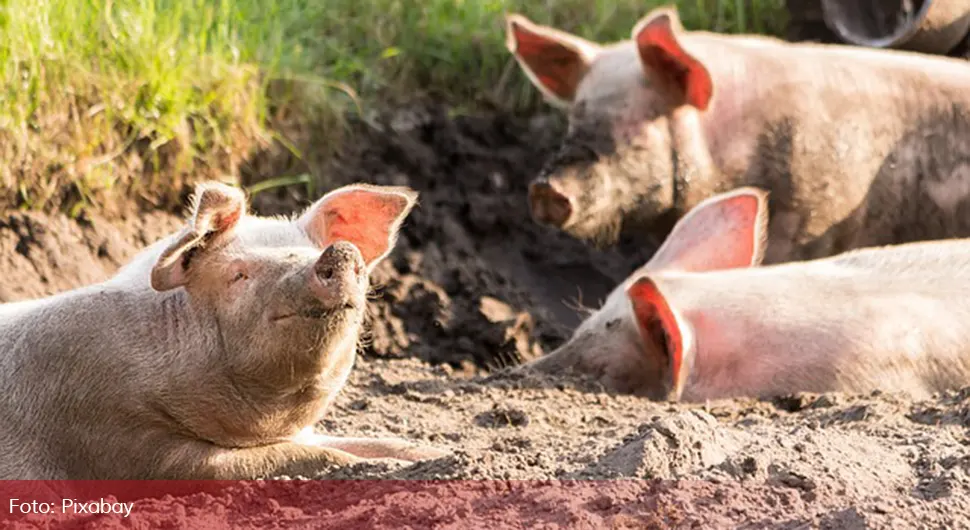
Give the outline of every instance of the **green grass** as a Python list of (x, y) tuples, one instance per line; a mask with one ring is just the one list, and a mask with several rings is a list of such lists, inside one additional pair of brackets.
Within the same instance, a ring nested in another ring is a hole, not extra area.
[[(661, 2), (648, 0), (483, 0), (427, 0), (423, 2), (377, 0), (0, 0), (0, 202), (0, 206), (78, 211), (86, 207), (108, 208), (107, 196), (138, 197), (152, 204), (169, 204), (184, 184), (232, 171), (237, 163), (272, 138), (287, 144), (281, 120), (326, 128), (331, 148), (342, 138), (342, 116), (420, 91), (435, 91), (460, 108), (472, 108), (484, 99), (509, 109), (530, 110), (541, 104), (538, 95), (515, 66), (504, 47), (503, 15), (510, 10), (602, 42), (627, 38), (635, 21)], [(682, 0), (677, 3), (685, 27), (726, 32), (780, 33), (785, 19), (783, 0)]]

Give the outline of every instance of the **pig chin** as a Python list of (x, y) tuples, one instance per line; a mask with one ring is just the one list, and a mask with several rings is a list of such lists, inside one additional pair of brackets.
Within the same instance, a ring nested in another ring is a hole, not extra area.
[(605, 193), (593, 196), (594, 200), (579, 204), (572, 218), (561, 227), (562, 230), (576, 238), (601, 248), (615, 244), (620, 237), (624, 226), (624, 198)]
[(283, 308), (271, 313), (269, 319), (272, 324), (287, 326), (306, 326), (327, 328), (353, 324), (360, 324), (363, 320), (366, 304), (364, 295), (352, 295), (336, 304), (326, 306), (319, 303), (307, 303), (298, 308)]
[(608, 247), (616, 243), (619, 238), (622, 227), (622, 216), (604, 213), (590, 214), (574, 221), (561, 228), (571, 236), (588, 243), (598, 248)]
[(363, 327), (366, 310), (365, 299), (361, 298), (338, 307), (325, 308), (318, 304), (305, 306), (299, 310), (288, 309), (284, 312), (271, 318), (272, 324), (276, 329), (275, 336), (279, 338), (280, 344), (286, 344), (288, 350), (316, 352), (331, 350), (352, 336), (357, 337)]

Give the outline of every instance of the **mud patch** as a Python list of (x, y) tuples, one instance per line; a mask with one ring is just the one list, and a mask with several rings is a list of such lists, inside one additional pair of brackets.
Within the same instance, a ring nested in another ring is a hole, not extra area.
[[(724, 400), (703, 405), (668, 404), (599, 392), (584, 379), (506, 376), (463, 378), (415, 360), (369, 360), (360, 364), (330, 416), (317, 428), (330, 434), (400, 436), (452, 451), (448, 457), (401, 467), (362, 465), (324, 472), (313, 478), (357, 478), (403, 480), (522, 480), (530, 486), (515, 494), (505, 490), (435, 500), (434, 513), (459, 513), (470, 505), (478, 507), (467, 514), (523, 529), (542, 505), (551, 519), (574, 527), (699, 528), (950, 528), (970, 525), (970, 440), (966, 428), (957, 421), (929, 425), (923, 420), (925, 411), (934, 409), (945, 418), (965, 406), (957, 393), (918, 402), (880, 393), (864, 396), (825, 394), (806, 398), (812, 405), (790, 413), (767, 400)], [(528, 425), (482, 423), (481, 418), (511, 415), (528, 415)], [(391, 505), (370, 505), (381, 522)], [(441, 495), (457, 484), (433, 483)], [(501, 502), (510, 512), (489, 511)], [(362, 399), (370, 403), (364, 410), (354, 405)], [(441, 523), (460, 525), (460, 516)], [(862, 409), (879, 412), (860, 416), (855, 411)]]
[(688, 475), (699, 469), (706, 469), (722, 463), (743, 444), (743, 433), (724, 428), (718, 428), (717, 420), (703, 411), (692, 410), (662, 417), (640, 427), (637, 434), (606, 454), (592, 467), (577, 474), (577, 478), (610, 475), (638, 478), (669, 478)]

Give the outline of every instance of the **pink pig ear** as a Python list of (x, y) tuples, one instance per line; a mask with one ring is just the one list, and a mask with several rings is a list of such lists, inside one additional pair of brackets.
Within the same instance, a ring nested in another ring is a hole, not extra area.
[(684, 94), (685, 102), (701, 110), (706, 110), (713, 95), (713, 81), (709, 71), (699, 60), (690, 54), (682, 46), (678, 36), (684, 31), (675, 8), (659, 8), (650, 13), (634, 27), (632, 37), (637, 46), (641, 60), (645, 68), (669, 80), (675, 88)]
[(689, 349), (693, 347), (692, 332), (671, 308), (663, 294), (649, 277), (642, 277), (632, 284), (627, 290), (640, 334), (648, 350), (644, 354), (657, 353), (663, 356), (666, 363), (667, 371), (664, 379), (667, 391), (667, 399), (676, 401), (680, 399), (690, 368), (685, 363), (685, 359), (689, 359)]
[(550, 102), (559, 107), (566, 107), (574, 99), (579, 84), (599, 50), (599, 46), (582, 38), (551, 28), (536, 24), (520, 14), (511, 14), (506, 17), (506, 45), (530, 80)]
[(192, 201), (191, 212), (188, 224), (177, 239), (162, 253), (151, 271), (151, 286), (158, 291), (165, 291), (185, 285), (189, 279), (191, 269), (200, 253), (217, 238), (222, 237), (231, 232), (245, 214), (247, 207), (246, 197), (242, 191), (237, 188), (216, 182), (204, 182), (197, 185)]
[(323, 248), (339, 240), (350, 242), (359, 249), (369, 269), (388, 254), (395, 243), (400, 226), (417, 201), (418, 194), (410, 188), (356, 184), (334, 190), (320, 199), (299, 218), (298, 223), (317, 246)]
[(697, 205), (677, 222), (664, 242), (644, 268), (652, 271), (663, 270), (674, 270), (697, 272), (757, 266), (762, 261), (767, 240), (768, 209), (767, 204), (768, 193), (758, 188), (750, 187), (742, 187), (711, 197)]

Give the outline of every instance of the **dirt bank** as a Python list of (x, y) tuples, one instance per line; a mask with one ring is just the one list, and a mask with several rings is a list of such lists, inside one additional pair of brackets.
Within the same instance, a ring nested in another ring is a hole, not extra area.
[(0, 214), (0, 303), (40, 297), (106, 279), (144, 247), (177, 228), (181, 221), (174, 215), (158, 212), (135, 215), (110, 222), (98, 217), (87, 216), (80, 220), (71, 220), (64, 216), (53, 216), (32, 212), (8, 211)]

